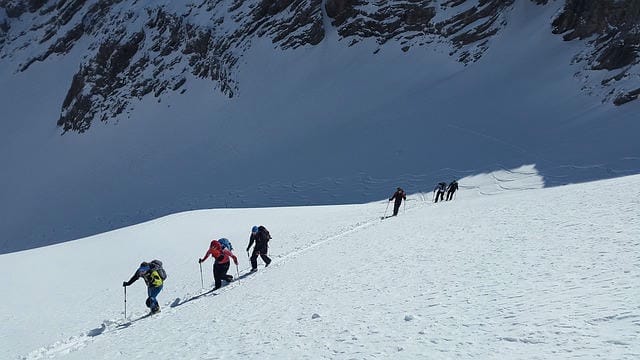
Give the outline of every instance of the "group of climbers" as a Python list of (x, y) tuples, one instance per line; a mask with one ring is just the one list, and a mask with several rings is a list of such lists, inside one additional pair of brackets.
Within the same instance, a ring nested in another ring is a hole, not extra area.
[(445, 200), (444, 196), (446, 191), (446, 201), (452, 200), (455, 193), (458, 189), (458, 184), (456, 180), (454, 180), (448, 185), (444, 182), (439, 182), (434, 189), (435, 198), (434, 196), (434, 202), (437, 203), (439, 199), (444, 201)]
[[(439, 199), (445, 201), (445, 192), (446, 194), (446, 201), (453, 200), (455, 192), (457, 191), (459, 187), (458, 183), (455, 179), (448, 185), (444, 182), (439, 182), (433, 190), (434, 194), (434, 202), (437, 203)], [(406, 200), (406, 193), (401, 187), (397, 187), (396, 192), (389, 198), (389, 202), (395, 200), (394, 204), (393, 215), (391, 216), (397, 216), (400, 207), (403, 200), (407, 201)]]
[[(147, 295), (146, 305), (150, 310), (150, 314), (154, 314), (160, 311), (160, 309), (157, 298), (162, 289), (167, 276), (161, 261), (157, 260), (153, 260), (149, 262), (142, 262), (131, 278), (127, 281), (122, 282), (124, 288), (136, 282), (139, 278), (143, 278), (147, 287)], [(198, 263), (201, 264), (211, 256), (214, 260), (213, 270), (214, 284), (213, 290), (219, 289), (222, 285), (223, 280), (228, 283), (234, 280), (233, 276), (227, 273), (229, 269), (231, 260), (238, 266), (238, 258), (233, 253), (233, 247), (227, 238), (219, 238), (211, 241), (208, 249), (203, 258), (198, 258)], [(264, 262), (266, 268), (272, 261), (268, 256), (268, 243), (271, 238), (269, 231), (263, 226), (252, 226), (251, 233), (247, 250), (248, 255), (253, 244), (253, 250), (250, 256), (251, 269), (250, 272), (254, 272), (258, 270), (257, 258), (260, 256)]]
[[(123, 282), (123, 286), (127, 287), (142, 277), (146, 283), (148, 296), (146, 303), (152, 314), (160, 311), (157, 297), (161, 291), (166, 277), (166, 273), (162, 266), (162, 262), (158, 260), (153, 260), (149, 262), (142, 262), (131, 278)], [(214, 284), (213, 290), (219, 289), (222, 285), (222, 281), (229, 282), (234, 280), (233, 276), (227, 273), (229, 269), (231, 260), (238, 266), (238, 258), (233, 253), (233, 248), (227, 238), (213, 239), (203, 258), (197, 259), (200, 265), (211, 256), (214, 260), (213, 270)], [(251, 264), (250, 273), (258, 270), (257, 258), (261, 257), (267, 267), (272, 261), (268, 255), (268, 244), (271, 237), (269, 231), (263, 226), (252, 226), (248, 245), (246, 250)], [(438, 199), (443, 200), (446, 191), (446, 201), (452, 200), (454, 194), (458, 188), (458, 181), (454, 180), (448, 185), (444, 182), (438, 183), (434, 190), (434, 202), (438, 203)], [(403, 200), (406, 201), (406, 192), (400, 186), (388, 200), (394, 201), (393, 216), (397, 216)], [(249, 256), (252, 245), (254, 249)]]

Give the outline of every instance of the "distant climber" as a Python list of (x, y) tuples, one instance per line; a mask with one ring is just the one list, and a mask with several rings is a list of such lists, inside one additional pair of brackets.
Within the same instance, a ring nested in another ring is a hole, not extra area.
[(397, 216), (400, 206), (403, 200), (407, 201), (406, 200), (406, 194), (402, 188), (398, 186), (396, 191), (389, 200), (390, 201), (395, 200), (394, 205), (393, 215), (391, 216)]
[(267, 256), (268, 250), (268, 243), (271, 238), (269, 231), (263, 226), (253, 226), (251, 232), (249, 243), (247, 250), (248, 254), (251, 246), (255, 243), (252, 253), (250, 257), (251, 267), (251, 271), (257, 271), (257, 259), (259, 255), (265, 263), (265, 267), (269, 266), (272, 260)]
[(123, 282), (123, 286), (126, 287), (132, 284), (141, 277), (143, 278), (147, 286), (148, 296), (146, 300), (146, 305), (151, 311), (151, 315), (161, 311), (157, 301), (157, 297), (162, 290), (164, 281), (166, 278), (166, 273), (162, 266), (162, 262), (158, 260), (153, 260), (150, 262), (142, 262), (130, 280)]
[(446, 190), (447, 184), (444, 182), (439, 182), (434, 189), (435, 195), (434, 202), (437, 203), (438, 201), (438, 199), (443, 200), (444, 200), (444, 195)]
[(456, 180), (455, 179), (448, 185), (447, 189), (447, 193), (446, 200), (448, 201), (453, 199), (454, 194), (457, 190), (458, 188), (458, 184)]
[[(227, 274), (230, 264), (230, 257), (234, 262), (238, 266), (238, 259), (227, 247), (222, 245), (220, 241), (216, 240), (212, 240), (209, 248), (202, 259), (198, 259), (199, 264), (203, 262), (211, 255), (214, 258), (213, 273), (215, 285), (213, 290), (216, 290), (220, 288), (222, 284), (222, 280), (229, 282), (233, 281), (233, 276)], [(227, 240), (223, 238), (219, 240)]]

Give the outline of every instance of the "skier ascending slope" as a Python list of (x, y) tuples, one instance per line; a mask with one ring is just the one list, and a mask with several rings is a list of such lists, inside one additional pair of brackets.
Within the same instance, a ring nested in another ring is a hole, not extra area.
[(398, 187), (396, 191), (389, 200), (390, 201), (394, 200), (395, 198), (393, 214), (392, 216), (397, 216), (400, 206), (403, 200), (407, 201), (406, 200), (406, 194), (402, 188)]
[(211, 240), (210, 247), (203, 258), (198, 260), (199, 264), (203, 262), (211, 255), (214, 259), (213, 273), (215, 284), (213, 291), (220, 288), (222, 284), (222, 279), (230, 283), (233, 279), (233, 275), (226, 275), (230, 265), (230, 257), (237, 266), (238, 264), (237, 257), (228, 249), (222, 246), (218, 240)]
[(434, 189), (435, 195), (435, 197), (434, 202), (437, 203), (438, 202), (438, 198), (440, 198), (440, 200), (444, 200), (444, 196), (447, 184), (444, 182), (439, 182)]
[(271, 263), (271, 259), (267, 256), (268, 250), (268, 243), (271, 238), (268, 230), (263, 226), (253, 226), (251, 232), (249, 243), (247, 250), (248, 254), (251, 247), (255, 241), (255, 245), (251, 256), (250, 257), (251, 267), (252, 265), (251, 271), (257, 271), (257, 260), (258, 254), (265, 263), (265, 268)]
[(448, 185), (447, 189), (447, 193), (446, 200), (448, 201), (453, 199), (453, 196), (455, 192), (456, 192), (458, 188), (458, 184), (456, 180), (454, 180)]
[(142, 262), (139, 267), (129, 281), (123, 282), (123, 287), (126, 287), (132, 284), (141, 277), (143, 278), (147, 286), (148, 293), (148, 297), (146, 301), (146, 306), (150, 309), (152, 314), (160, 312), (160, 308), (156, 298), (162, 290), (164, 281), (166, 278), (166, 273), (162, 266), (162, 262), (158, 260), (153, 260), (150, 262)]

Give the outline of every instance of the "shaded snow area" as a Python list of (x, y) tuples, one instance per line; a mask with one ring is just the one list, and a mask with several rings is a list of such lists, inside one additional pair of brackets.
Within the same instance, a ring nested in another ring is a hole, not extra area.
[[(133, 109), (105, 123), (95, 119), (87, 133), (63, 133), (56, 123), (73, 78), (87, 55), (79, 44), (66, 55), (35, 62), (26, 72), (16, 72), (21, 63), (38, 56), (46, 45), (31, 40), (29, 48), (0, 60), (0, 124), (0, 253), (24, 250), (85, 237), (183, 211), (213, 208), (242, 208), (346, 204), (375, 202), (400, 183), (409, 193), (430, 192), (438, 181), (534, 164), (547, 187), (640, 173), (640, 101), (617, 107), (581, 90), (584, 85), (574, 74), (582, 68), (573, 62), (575, 54), (586, 45), (581, 41), (566, 42), (552, 32), (551, 24), (564, 4), (560, 0), (541, 7), (530, 1), (517, 1), (496, 20), (502, 29), (488, 40), (486, 52), (477, 62), (466, 65), (457, 61), (447, 40), (403, 52), (402, 44), (392, 39), (382, 47), (372, 39), (351, 46), (330, 27), (329, 34), (319, 45), (279, 51), (270, 38), (256, 38), (243, 54), (233, 75), (240, 87), (232, 99), (222, 94), (211, 81), (184, 74), (187, 81), (179, 91), (156, 97), (150, 95), (132, 103)], [(26, 16), (11, 20), (11, 34), (27, 31), (32, 25)], [(438, 14), (440, 21), (483, 1), (469, 1)], [(114, 6), (140, 12), (150, 1), (120, 2)], [(190, 8), (189, 2), (162, 1), (169, 9)], [(204, 13), (195, 20), (214, 24)], [(141, 78), (156, 78), (154, 74), (144, 73)], [(374, 7), (394, 7), (384, 2)], [(430, 40), (417, 36), (415, 42)]]
[[(81, 240), (0, 256), (0, 272), (5, 274), (0, 311), (0, 359), (132, 359), (136, 358), (177, 359), (553, 359), (577, 358), (636, 359), (640, 356), (640, 175), (543, 189), (540, 178), (530, 166), (512, 171), (460, 179), (461, 188), (453, 201), (433, 204), (432, 193), (412, 193), (396, 218), (380, 219), (390, 212), (386, 200), (360, 205), (210, 210), (181, 213)], [(204, 254), (211, 238), (229, 237), (239, 255), (241, 279), (203, 296), (212, 286), (211, 261), (204, 262), (204, 290), (197, 261)], [(142, 280), (127, 288), (127, 317), (125, 321), (122, 281), (128, 279), (142, 260), (161, 259), (169, 276), (159, 297), (162, 313), (137, 320), (147, 312), (144, 303), (146, 292)], [(243, 277), (249, 267), (245, 251), (251, 225), (263, 224), (271, 231), (270, 254), (274, 262), (266, 269), (261, 262), (257, 273)]]

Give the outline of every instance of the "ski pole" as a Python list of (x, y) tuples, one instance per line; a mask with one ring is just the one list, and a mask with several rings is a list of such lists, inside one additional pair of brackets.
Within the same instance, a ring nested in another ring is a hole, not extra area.
[(391, 201), (387, 202), (387, 204), (383, 217), (384, 219), (386, 216), (386, 215), (390, 202)]
[(403, 213), (406, 213), (406, 199), (403, 204)]
[(237, 278), (239, 278), (239, 271), (238, 264), (234, 264), (236, 265), (237, 274)]
[(127, 295), (126, 286), (122, 288), (124, 288), (124, 317), (126, 321), (127, 315)]
[(201, 282), (201, 286), (202, 290), (204, 288), (203, 275), (202, 267), (201, 262), (199, 263), (200, 267)]

